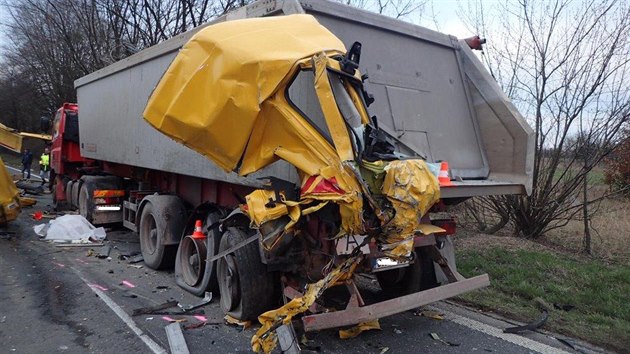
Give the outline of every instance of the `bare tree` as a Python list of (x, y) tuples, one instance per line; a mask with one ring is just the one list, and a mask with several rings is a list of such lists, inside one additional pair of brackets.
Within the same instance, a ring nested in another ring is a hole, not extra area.
[(486, 23), (488, 16), (478, 16), (468, 19), (469, 23), (489, 39), (483, 58), (491, 73), (535, 129), (535, 147), (536, 155), (533, 168), (533, 193), (526, 197), (507, 196), (487, 199), (486, 205), (496, 205), (495, 212), (511, 219), (519, 235), (529, 238), (536, 238), (548, 231), (565, 225), (582, 213), (586, 230), (585, 251), (590, 252), (590, 239), (588, 229), (588, 205), (599, 198), (588, 199), (588, 173), (610, 153), (619, 139), (619, 131), (630, 118), (630, 9), (627, 3), (611, 0), (577, 2), (566, 0), (543, 2), (528, 0), (519, 0), (517, 5), (507, 3), (486, 12), (478, 2), (476, 14), (495, 11), (497, 23)]
[[(73, 82), (77, 79), (143, 49), (175, 36), (233, 9), (248, 4), (251, 0), (35, 0), (0, 0), (0, 6), (8, 16), (8, 23), (3, 24), (3, 30), (7, 35), (8, 43), (1, 58), (5, 66), (11, 68), (0, 73), (0, 87), (4, 90), (13, 89), (0, 100), (0, 110), (11, 113), (14, 121), (6, 122), (16, 127), (36, 127), (40, 112), (51, 112), (63, 102), (76, 100)], [(20, 109), (26, 96), (18, 93), (25, 90), (33, 93), (38, 98), (29, 100), (28, 110)]]
[(409, 16), (416, 15), (422, 15), (424, 9), (429, 1), (427, 0), (335, 0), (338, 2), (351, 6), (371, 11), (398, 19), (408, 18)]

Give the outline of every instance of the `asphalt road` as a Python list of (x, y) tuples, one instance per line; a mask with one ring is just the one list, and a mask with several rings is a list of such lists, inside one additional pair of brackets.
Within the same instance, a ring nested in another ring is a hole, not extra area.
[[(50, 210), (50, 196), (41, 196), (35, 208), (24, 209), (19, 219), (0, 231), (15, 233), (0, 238), (0, 353), (150, 353), (169, 352), (169, 346), (164, 327), (169, 323), (159, 315), (130, 316), (134, 309), (160, 304), (172, 299), (188, 305), (201, 300), (185, 292), (175, 285), (172, 272), (151, 270), (145, 266), (138, 268), (118, 259), (118, 255), (138, 250), (137, 236), (125, 230), (108, 230), (107, 242), (114, 246), (108, 260), (86, 255), (89, 248), (62, 248), (40, 240), (31, 227), (37, 223), (29, 217), (34, 210)], [(512, 324), (446, 303), (438, 303), (433, 308), (445, 314), (444, 321), (417, 316), (409, 312), (381, 319), (381, 330), (365, 332), (353, 339), (341, 340), (334, 329), (308, 335), (308, 348), (324, 353), (535, 353), (553, 353), (576, 352), (549, 335), (540, 333), (530, 333), (522, 335), (503, 334), (502, 329)], [(183, 331), (190, 353), (220, 352), (251, 352), (250, 339), (256, 327), (245, 330), (223, 324), (218, 298), (198, 310), (212, 324)], [(175, 319), (185, 319), (187, 324), (200, 322), (195, 317), (171, 315)], [(431, 338), (430, 333), (437, 333), (443, 342)]]

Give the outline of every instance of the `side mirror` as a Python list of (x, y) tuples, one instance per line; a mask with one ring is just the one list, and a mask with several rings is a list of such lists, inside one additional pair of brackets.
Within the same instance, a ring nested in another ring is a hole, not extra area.
[(40, 128), (42, 132), (47, 133), (49, 132), (51, 125), (51, 123), (50, 118), (46, 117), (47, 116), (43, 116), (41, 117), (40, 118)]

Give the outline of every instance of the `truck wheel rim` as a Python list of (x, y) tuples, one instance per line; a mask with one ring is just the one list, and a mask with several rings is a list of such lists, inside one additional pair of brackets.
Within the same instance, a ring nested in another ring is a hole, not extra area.
[(237, 270), (233, 255), (228, 255), (218, 261), (220, 262), (218, 269), (219, 284), (221, 292), (221, 304), (224, 311), (228, 312), (236, 308), (240, 300), (240, 290), (239, 279)]
[(142, 218), (143, 223), (142, 232), (144, 247), (149, 254), (154, 254), (157, 248), (158, 238), (158, 232), (156, 223), (152, 215), (149, 214)]
[(207, 251), (205, 240), (201, 240), (195, 239), (190, 236), (186, 236), (182, 241), (182, 250), (179, 259), (182, 272), (181, 273), (185, 283), (191, 286), (195, 286), (201, 282), (204, 276), (206, 264), (205, 263)]

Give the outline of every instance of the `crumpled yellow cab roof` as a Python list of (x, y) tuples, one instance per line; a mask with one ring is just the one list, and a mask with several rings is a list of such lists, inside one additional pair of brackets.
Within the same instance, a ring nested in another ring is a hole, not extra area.
[(150, 98), (144, 112), (144, 118), (158, 130), (209, 158), (228, 171), (236, 169), (249, 140), (255, 121), (262, 116), (261, 106), (276, 90), (281, 82), (291, 71), (296, 62), (323, 51), (345, 52), (345, 47), (339, 39), (309, 15), (291, 15), (230, 21), (210, 26), (200, 31), (186, 43), (163, 76)]

